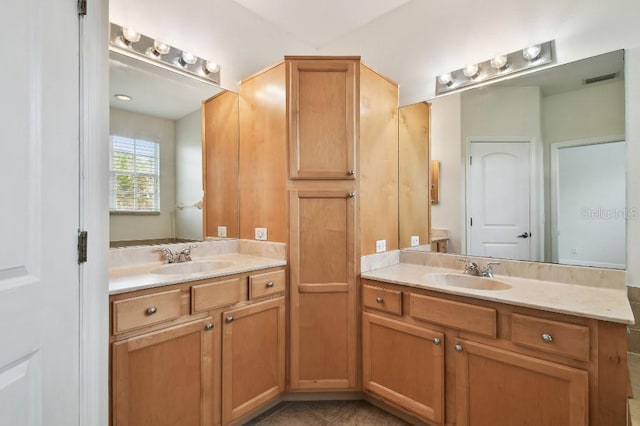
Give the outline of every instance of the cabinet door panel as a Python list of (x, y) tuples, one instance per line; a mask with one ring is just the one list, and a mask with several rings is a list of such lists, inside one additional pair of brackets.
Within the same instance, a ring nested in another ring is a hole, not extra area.
[[(189, 323), (146, 334), (113, 344), (113, 418), (115, 426), (142, 426), (147, 425), (160, 426), (164, 425), (205, 426), (212, 425), (214, 421), (213, 368), (213, 351), (219, 340), (219, 327), (211, 317), (204, 320)], [(209, 329), (206, 324), (212, 324), (213, 328)]]
[(285, 309), (284, 298), (280, 298), (228, 311), (222, 313), (224, 322), (223, 343), (222, 404), (224, 425), (247, 414), (284, 391), (285, 373)]
[(291, 388), (296, 389), (352, 389), (356, 387), (357, 360), (356, 355), (357, 345), (355, 284), (354, 211), (354, 198), (342, 191), (292, 191), (291, 196), (291, 350)]
[(292, 179), (303, 178), (324, 179), (353, 179), (354, 175), (348, 172), (355, 169), (354, 162), (355, 154), (357, 105), (356, 60), (335, 60), (315, 61), (290, 61), (288, 70), (290, 83), (288, 97), (290, 162), (290, 175)]
[(444, 403), (444, 335), (438, 332), (370, 314), (363, 313), (363, 380), (365, 389), (394, 403), (429, 421), (441, 423), (443, 419)]
[(463, 347), (456, 355), (456, 425), (510, 426), (515, 425), (558, 426), (584, 426), (588, 424), (588, 373), (578, 369), (464, 340), (455, 342)]

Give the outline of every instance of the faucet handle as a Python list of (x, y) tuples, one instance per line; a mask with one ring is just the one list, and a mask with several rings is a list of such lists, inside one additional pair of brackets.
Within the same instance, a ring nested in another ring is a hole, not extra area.
[(474, 262), (465, 257), (458, 257), (457, 260), (465, 263), (465, 268), (464, 273), (466, 273), (474, 275), (478, 275), (478, 271), (479, 272), (477, 263)]
[(156, 248), (158, 249), (154, 249), (154, 251), (160, 251), (164, 254), (167, 261), (167, 263), (173, 263), (175, 259), (175, 254), (168, 248)]

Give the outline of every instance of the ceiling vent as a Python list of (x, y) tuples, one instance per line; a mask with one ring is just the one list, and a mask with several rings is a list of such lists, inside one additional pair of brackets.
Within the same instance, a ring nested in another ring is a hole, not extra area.
[(583, 82), (584, 85), (587, 85), (605, 81), (609, 80), (614, 79), (617, 77), (617, 73), (609, 73), (611, 74), (607, 74), (595, 77), (585, 79)]

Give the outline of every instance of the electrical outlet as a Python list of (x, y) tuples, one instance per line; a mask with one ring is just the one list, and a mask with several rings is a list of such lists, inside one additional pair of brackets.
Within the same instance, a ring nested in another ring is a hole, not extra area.
[(267, 228), (255, 228), (255, 240), (267, 241)]
[(419, 236), (411, 236), (410, 245), (412, 247), (420, 246), (419, 245)]
[(376, 253), (385, 252), (386, 250), (386, 240), (377, 240), (376, 243)]
[(217, 231), (218, 237), (222, 238), (226, 238), (227, 236), (227, 227), (225, 226), (218, 226)]

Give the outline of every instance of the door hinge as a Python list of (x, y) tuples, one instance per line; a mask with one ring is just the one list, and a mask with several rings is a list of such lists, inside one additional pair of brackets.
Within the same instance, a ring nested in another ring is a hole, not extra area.
[(78, 262), (79, 264), (87, 262), (87, 249), (88, 231), (79, 231), (78, 234), (77, 248), (78, 250)]
[(473, 226), (473, 220), (474, 219), (470, 218), (470, 226)]
[(79, 16), (85, 16), (87, 13), (87, 0), (78, 0), (77, 7)]
[(472, 164), (472, 156), (469, 157), (469, 163), (471, 167)]

